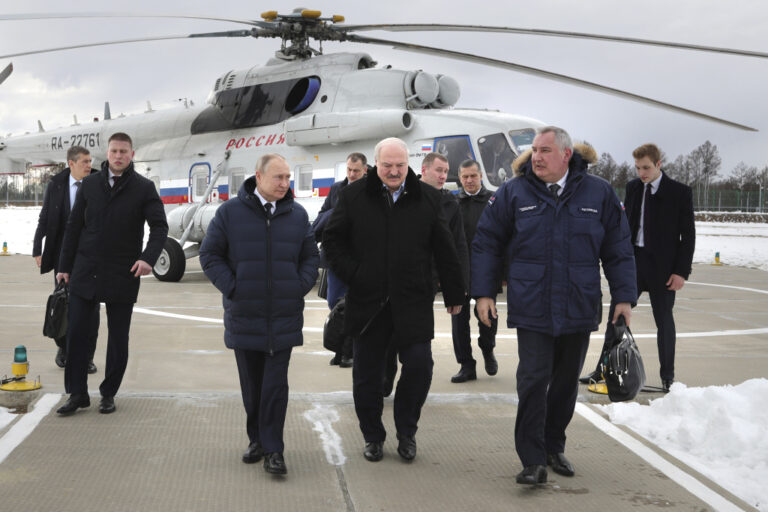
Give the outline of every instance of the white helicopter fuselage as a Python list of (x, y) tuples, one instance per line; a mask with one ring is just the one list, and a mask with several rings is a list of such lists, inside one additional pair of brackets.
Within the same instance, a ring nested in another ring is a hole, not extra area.
[[(372, 165), (374, 145), (383, 138), (394, 136), (403, 139), (409, 147), (409, 164), (418, 174), (423, 156), (432, 151), (444, 154), (450, 162), (449, 182), (456, 182), (459, 164), (469, 158), (479, 161), (485, 186), (492, 190), (511, 177), (510, 161), (530, 144), (535, 128), (544, 124), (529, 118), (490, 111), (449, 108), (458, 98), (458, 84), (448, 77), (421, 72), (371, 68), (373, 63), (368, 55), (343, 53), (319, 56), (302, 62), (273, 59), (265, 66), (227, 73), (217, 80), (207, 106), (183, 106), (78, 125), (50, 131), (0, 139), (0, 171), (26, 170), (27, 166), (62, 163), (69, 148), (77, 144), (90, 150), (95, 162), (105, 161), (108, 137), (115, 132), (127, 132), (134, 140), (136, 170), (153, 181), (169, 213), (170, 236), (185, 242), (200, 242), (217, 206), (237, 192), (244, 179), (252, 175), (259, 157), (267, 153), (278, 153), (285, 157), (292, 171), (292, 188), (295, 196), (314, 218), (332, 184), (346, 176), (346, 157), (353, 152), (364, 153)], [(187, 251), (187, 258), (196, 252)]]

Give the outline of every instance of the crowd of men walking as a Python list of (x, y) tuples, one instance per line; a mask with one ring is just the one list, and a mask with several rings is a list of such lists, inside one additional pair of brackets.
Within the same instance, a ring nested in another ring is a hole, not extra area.
[[(471, 345), (470, 308), (474, 298), (484, 372), (494, 376), (500, 367), (494, 353), (497, 326), (496, 297), (506, 283), (509, 327), (518, 329), (517, 414), (514, 430), (515, 445), (523, 467), (516, 480), (521, 484), (546, 483), (548, 466), (561, 475), (572, 476), (576, 471), (565, 455), (566, 428), (572, 418), (591, 331), (598, 330), (602, 318), (601, 265), (610, 288), (611, 306), (607, 323), (606, 346), (613, 337), (612, 324), (623, 316), (628, 325), (640, 291), (649, 292), (657, 327), (661, 377), (666, 391), (674, 380), (674, 297), (690, 274), (695, 235), (690, 189), (662, 174), (660, 150), (650, 143), (634, 151), (638, 178), (627, 185), (626, 210), (608, 182), (586, 172), (597, 156), (590, 146), (574, 145), (565, 130), (551, 126), (539, 129), (531, 147), (512, 165), (516, 175), (493, 193), (485, 189), (479, 163), (470, 159), (458, 166), (459, 194), (445, 189), (450, 163), (441, 153), (426, 154), (419, 177), (410, 167), (408, 144), (397, 138), (382, 139), (373, 150), (373, 167), (361, 152), (348, 155), (345, 180), (335, 183), (313, 225), (290, 189), (290, 165), (280, 154), (264, 154), (237, 194), (218, 208), (199, 250), (204, 273), (222, 295), (226, 346), (234, 351), (246, 416), (247, 448), (241, 458), (246, 464), (262, 461), (267, 473), (286, 474), (283, 433), (289, 396), (288, 369), (293, 347), (302, 345), (304, 298), (317, 281), (319, 267), (328, 268), (328, 308), (345, 299), (344, 342), (330, 364), (351, 368), (355, 410), (364, 442), (362, 455), (371, 462), (382, 460), (387, 433), (382, 420), (384, 398), (394, 390), (394, 419), (399, 457), (409, 462), (416, 457), (418, 424), (433, 376), (434, 300), (439, 289), (451, 320), (454, 352), (459, 369), (450, 381), (459, 384), (478, 379)], [(153, 183), (133, 170), (133, 143), (127, 133), (112, 134), (101, 172), (91, 172), (88, 150), (73, 146), (67, 156), (69, 167), (53, 179), (46, 192), (32, 255), (43, 273), (55, 268), (56, 281), (70, 284), (69, 332), (59, 341), (56, 362), (65, 365), (65, 388), (70, 397), (57, 411), (63, 417), (90, 406), (86, 374), (97, 371), (93, 363), (101, 302), (106, 304), (108, 335), (105, 375), (100, 387), (100, 413), (112, 413), (127, 363), (130, 322), (141, 276), (148, 274), (159, 257), (168, 231), (163, 205)], [(583, 378), (601, 380), (599, 369)], [(143, 244), (145, 223), (149, 225), (148, 243)], [(395, 384), (398, 359), (402, 367)]]

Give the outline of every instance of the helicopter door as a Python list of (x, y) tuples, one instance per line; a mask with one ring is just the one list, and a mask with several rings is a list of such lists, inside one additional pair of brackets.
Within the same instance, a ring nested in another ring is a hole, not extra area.
[(208, 198), (205, 198), (204, 195), (209, 183), (211, 172), (211, 166), (207, 163), (204, 162), (193, 164), (190, 169), (189, 178), (189, 192), (190, 202), (196, 203), (203, 202), (207, 202)]
[(312, 181), (313, 175), (313, 166), (309, 164), (304, 164), (302, 165), (297, 165), (294, 169), (294, 178), (293, 189), (295, 197), (312, 197), (313, 193), (313, 185)]
[(465, 135), (460, 136), (440, 137), (434, 139), (434, 151), (446, 157), (449, 164), (449, 171), (447, 179), (448, 182), (458, 182), (458, 171), (461, 163), (468, 159), (475, 159), (469, 136)]
[(513, 178), (512, 164), (517, 155), (512, 151), (506, 137), (503, 133), (497, 133), (478, 138), (478, 145), (488, 181), (495, 187), (501, 186), (507, 180)]

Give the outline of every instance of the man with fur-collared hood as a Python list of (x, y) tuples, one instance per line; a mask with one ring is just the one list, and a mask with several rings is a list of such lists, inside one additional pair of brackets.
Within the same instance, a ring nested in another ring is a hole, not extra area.
[(517, 329), (519, 363), (517, 373), (518, 408), (515, 429), (515, 445), (524, 468), (515, 480), (522, 485), (547, 482), (547, 464), (559, 475), (573, 476), (574, 468), (565, 456), (565, 430), (573, 415), (578, 391), (578, 377), (584, 362), (591, 332), (598, 329), (602, 314), (602, 297), (600, 279), (600, 261), (610, 286), (612, 301), (617, 304), (612, 322), (623, 315), (629, 325), (632, 306), (637, 298), (634, 260), (629, 227), (622, 205), (608, 182), (587, 172), (588, 163), (596, 161), (595, 149), (584, 145), (574, 148), (569, 135), (561, 128), (549, 126), (538, 129), (530, 150), (517, 159), (514, 166), (517, 175), (498, 189), (481, 216), (472, 245), (472, 273), (471, 294), (476, 300), (480, 321), (490, 326), (490, 319), (497, 316), (494, 300), (502, 267), (507, 262), (508, 327)]

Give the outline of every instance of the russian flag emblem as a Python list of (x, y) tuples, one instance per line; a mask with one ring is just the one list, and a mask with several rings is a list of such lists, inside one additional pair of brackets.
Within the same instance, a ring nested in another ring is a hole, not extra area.
[(422, 144), (421, 147), (421, 151), (425, 151), (430, 152), (432, 151), (432, 144)]

